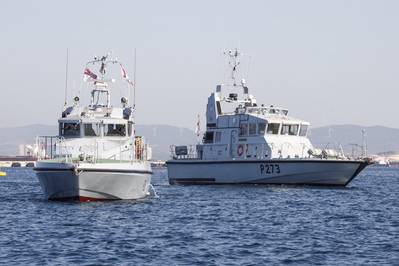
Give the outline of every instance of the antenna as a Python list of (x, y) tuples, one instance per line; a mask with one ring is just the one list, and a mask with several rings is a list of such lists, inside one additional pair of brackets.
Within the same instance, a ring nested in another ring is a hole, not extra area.
[[(238, 67), (241, 63), (240, 58), (243, 54), (236, 48), (233, 50), (229, 50), (223, 53), (229, 57), (229, 65), (231, 68), (231, 78), (233, 81), (233, 87), (237, 87), (236, 75)], [(241, 79), (240, 85), (239, 86), (243, 88), (243, 99), (245, 103), (249, 103), (251, 104), (256, 103), (256, 100), (250, 97), (248, 87), (247, 87), (245, 79)], [(237, 99), (234, 100), (237, 101)]]
[(347, 145), (351, 146), (352, 150), (352, 158), (355, 158), (355, 149), (357, 152), (358, 148), (362, 148), (362, 146), (356, 143), (350, 143)]
[(362, 156), (365, 157), (367, 156), (367, 134), (365, 129), (362, 129)]
[(67, 104), (67, 96), (68, 80), (68, 68), (69, 54), (69, 50), (67, 47), (66, 56), (66, 62), (65, 79), (65, 90), (64, 95), (65, 93), (64, 98), (64, 108)]
[[(131, 80), (129, 78), (127, 88), (128, 89), (128, 93), (127, 97), (129, 105), (130, 105), (131, 101), (131, 86), (128, 85), (131, 85), (129, 81)], [(133, 85), (134, 87), (134, 84)]]
[(233, 50), (229, 50), (225, 52), (224, 53), (224, 54), (229, 56), (229, 64), (232, 69), (231, 76), (232, 81), (233, 79), (233, 86), (237, 86), (236, 79), (236, 77), (235, 77), (238, 65), (240, 65), (239, 57), (243, 54), (239, 52), (237, 48)]
[(136, 98), (136, 47), (134, 50), (134, 65), (133, 82), (133, 99), (134, 97), (133, 102), (133, 108), (135, 108)]

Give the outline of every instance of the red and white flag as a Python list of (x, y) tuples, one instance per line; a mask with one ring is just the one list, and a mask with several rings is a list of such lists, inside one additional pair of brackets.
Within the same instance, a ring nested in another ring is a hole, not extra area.
[(97, 79), (97, 75), (95, 74), (91, 71), (89, 70), (91, 69), (86, 68), (84, 71), (84, 79), (82, 79), (86, 82), (90, 79), (95, 80)]
[(127, 71), (122, 67), (124, 66), (120, 65), (121, 69), (121, 74), (123, 79), (125, 79), (131, 86), (135, 85), (133, 83), (128, 76)]
[(126, 70), (122, 67), (124, 66), (120, 65), (121, 69), (121, 72), (122, 78), (127, 79), (128, 79), (128, 76)]
[(198, 137), (199, 137), (201, 133), (200, 122), (200, 115), (198, 115), (198, 118), (196, 126), (195, 132), (197, 136)]

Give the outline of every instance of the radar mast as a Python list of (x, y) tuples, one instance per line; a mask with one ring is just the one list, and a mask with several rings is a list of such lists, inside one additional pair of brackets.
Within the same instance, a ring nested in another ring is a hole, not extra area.
[(235, 87), (237, 86), (236, 77), (237, 69), (240, 64), (240, 56), (242, 56), (242, 53), (238, 51), (237, 47), (236, 49), (232, 50), (229, 50), (223, 53), (229, 57), (229, 65), (231, 68), (231, 78), (233, 82), (233, 86)]
[(107, 101), (105, 105), (107, 107), (111, 107), (110, 92), (108, 88), (108, 82), (115, 82), (115, 79), (104, 79), (107, 71), (107, 64), (122, 64), (116, 59), (109, 59), (111, 54), (110, 52), (105, 55), (99, 58), (96, 55), (93, 60), (86, 63), (86, 70), (89, 64), (93, 65), (100, 64), (99, 72), (101, 75), (101, 79), (93, 78), (93, 83), (94, 87), (91, 93), (91, 106), (94, 107), (101, 106), (100, 102), (99, 104), (101, 94), (106, 94), (106, 99)]
[[(231, 69), (231, 78), (233, 82), (233, 86), (234, 88), (238, 86), (242, 87), (243, 89), (243, 101), (245, 102), (249, 100), (248, 89), (245, 79), (242, 78), (240, 84), (237, 84), (237, 78), (236, 76), (238, 71), (238, 67), (241, 63), (240, 61), (240, 57), (243, 56), (243, 52), (242, 54), (236, 47), (234, 50), (229, 50), (224, 52), (224, 54), (228, 56), (229, 60), (229, 65)], [(235, 98), (237, 98), (237, 95), (235, 95)]]

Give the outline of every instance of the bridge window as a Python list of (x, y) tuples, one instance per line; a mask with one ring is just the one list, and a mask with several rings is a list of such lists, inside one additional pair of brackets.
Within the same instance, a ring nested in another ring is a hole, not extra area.
[(213, 131), (207, 131), (204, 136), (204, 143), (213, 143), (213, 139), (214, 133)]
[(249, 126), (249, 135), (256, 135), (256, 123), (250, 123)]
[(70, 137), (76, 137), (80, 136), (80, 125), (79, 123), (69, 122), (67, 123), (61, 123), (59, 124), (60, 134), (61, 136)]
[(104, 130), (104, 135), (107, 136), (126, 136), (126, 125), (124, 124), (106, 124)]
[(295, 124), (283, 124), (282, 127), (281, 134), (284, 135), (297, 135), (299, 127), (299, 125)]
[(258, 133), (259, 135), (263, 135), (265, 134), (266, 124), (267, 123), (259, 123), (258, 126)]
[(301, 125), (300, 129), (299, 136), (305, 136), (307, 135), (308, 125)]
[(267, 125), (267, 134), (277, 134), (279, 133), (280, 125), (279, 123), (271, 123)]
[(296, 125), (290, 125), (289, 130), (289, 135), (294, 135), (295, 137), (298, 133), (299, 125), (295, 124)]
[(100, 134), (99, 125), (96, 123), (92, 123), (94, 124), (84, 124), (84, 135), (87, 136), (100, 136)]
[(240, 126), (240, 136), (247, 136), (248, 134), (248, 124), (246, 123), (241, 123)]
[(282, 127), (281, 134), (284, 135), (288, 135), (289, 129), (289, 125), (282, 125)]

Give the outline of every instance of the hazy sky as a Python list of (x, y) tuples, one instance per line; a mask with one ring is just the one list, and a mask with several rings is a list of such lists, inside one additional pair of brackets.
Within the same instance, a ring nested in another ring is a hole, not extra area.
[[(133, 50), (137, 48), (137, 123), (146, 124), (161, 123), (194, 128), (197, 114), (204, 114), (208, 95), (214, 90), (216, 84), (224, 82), (227, 66), (222, 50), (238, 47), (251, 57), (250, 63), (243, 64), (251, 94), (255, 95), (259, 103), (279, 105), (289, 109), (291, 115), (309, 121), (315, 126), (346, 123), (399, 127), (399, 1), (374, 0), (292, 1), (277, 0), (273, 1), (171, 1), (14, 1), (1, 1), (0, 76), (1, 82), (0, 127), (23, 125), (36, 123), (55, 124), (60, 114), (64, 96), (66, 48), (69, 48), (69, 99), (77, 93), (81, 85), (84, 64), (95, 55), (100, 55), (112, 50), (119, 59), (124, 62), (128, 71), (133, 74)], [(114, 99), (119, 99), (121, 94), (120, 89), (114, 93)], [(81, 90), (82, 96), (89, 93), (88, 89)]]

